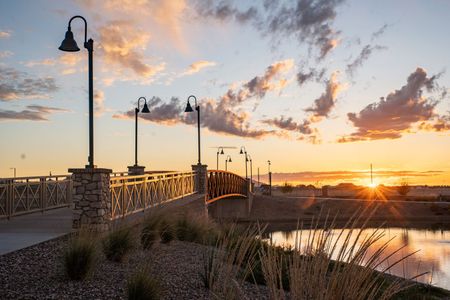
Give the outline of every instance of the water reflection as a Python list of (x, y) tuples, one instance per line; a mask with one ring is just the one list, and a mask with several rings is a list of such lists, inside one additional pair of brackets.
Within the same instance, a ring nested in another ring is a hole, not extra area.
[[(369, 256), (382, 246), (386, 242), (391, 239), (381, 260), (385, 258), (390, 254), (402, 247), (402, 249), (393, 255), (377, 268), (383, 270), (401, 258), (417, 251), (419, 251), (408, 258), (402, 263), (397, 264), (387, 271), (388, 273), (406, 278), (412, 278), (419, 274), (430, 272), (427, 274), (416, 279), (418, 282), (429, 283), (443, 288), (450, 289), (450, 230), (424, 230), (397, 228), (386, 228), (384, 231), (384, 236), (369, 248)], [(276, 245), (291, 246), (293, 247), (296, 239), (301, 239), (301, 244), (306, 244), (307, 234), (310, 231), (291, 230), (289, 231), (280, 231), (269, 233), (267, 237)], [(364, 235), (369, 235), (376, 229), (364, 229)], [(331, 233), (337, 238), (341, 230), (335, 230)], [(343, 230), (345, 236), (349, 231), (347, 228)], [(342, 241), (337, 241), (340, 247)], [(354, 239), (356, 235), (354, 233), (352, 237)]]

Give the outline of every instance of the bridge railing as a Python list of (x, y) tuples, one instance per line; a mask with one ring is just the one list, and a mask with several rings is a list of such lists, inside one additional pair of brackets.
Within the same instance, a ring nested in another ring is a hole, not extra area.
[(55, 176), (44, 176), (22, 177), (0, 179), (0, 218), (9, 218), (13, 216), (68, 206), (72, 203), (72, 184), (71, 175), (57, 175)]
[(226, 197), (231, 197), (236, 196), (243, 197), (247, 197), (248, 193), (248, 183), (246, 179), (242, 177), (231, 172), (219, 170), (208, 170), (207, 179), (207, 185), (206, 202), (211, 203)]
[(111, 216), (112, 220), (125, 217), (125, 216), (174, 200), (196, 193), (194, 182), (196, 173), (191, 171), (185, 172), (168, 172), (164, 173), (160, 172), (134, 176), (116, 176), (110, 178), (111, 210)]

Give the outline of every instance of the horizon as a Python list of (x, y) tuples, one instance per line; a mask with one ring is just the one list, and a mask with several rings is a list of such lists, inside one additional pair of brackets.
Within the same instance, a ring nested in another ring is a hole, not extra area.
[[(94, 38), (95, 165), (123, 172), (134, 162), (134, 108), (139, 97), (145, 96), (149, 104), (150, 114), (139, 114), (139, 162), (149, 170), (189, 170), (197, 158), (196, 120), (194, 114), (183, 114), (188, 95), (196, 95), (202, 108), (202, 162), (215, 170), (217, 147), (225, 147), (225, 155), (219, 155), (219, 169), (224, 169), (226, 155), (231, 155), (228, 171), (245, 174), (244, 159), (238, 149), (244, 145), (253, 160), (253, 177), (267, 175), (267, 161), (271, 160), (274, 182), (298, 182), (328, 184), (347, 182), (363, 185), (370, 183), (369, 165), (374, 164), (374, 180), (376, 184), (395, 185), (405, 181), (412, 185), (450, 185), (450, 108), (449, 39), (442, 38), (450, 26), (450, 3), (436, 0), (430, 2), (414, 1), (300, 1), (296, 4), (292, 1), (257, 3), (184, 1), (142, 1), (137, 3), (121, 0), (96, 2), (87, 0), (0, 2), (0, 140), (0, 178), (12, 177), (14, 167), (18, 177), (66, 174), (69, 168), (84, 167), (88, 154), (87, 56), (85, 49), (75, 53), (65, 53), (58, 50), (71, 16), (82, 14), (88, 21), (88, 37)], [(75, 38), (81, 49), (84, 25), (77, 19), (72, 25)], [(290, 13), (282, 15), (285, 7)]]

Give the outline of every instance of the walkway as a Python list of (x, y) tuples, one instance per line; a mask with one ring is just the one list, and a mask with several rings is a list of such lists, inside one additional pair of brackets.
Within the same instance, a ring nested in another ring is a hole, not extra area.
[(72, 213), (70, 208), (59, 208), (61, 209), (50, 210), (43, 213), (36, 213), (14, 217), (10, 220), (4, 219), (0, 219), (0, 255), (17, 250), (55, 238), (71, 232), (72, 218)]

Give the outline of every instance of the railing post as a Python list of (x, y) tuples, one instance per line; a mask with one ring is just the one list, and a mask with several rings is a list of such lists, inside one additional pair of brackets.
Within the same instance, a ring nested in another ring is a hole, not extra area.
[(13, 180), (9, 180), (7, 184), (7, 191), (6, 208), (5, 208), (6, 210), (7, 218), (10, 219), (12, 215), (12, 211), (14, 195), (14, 189), (13, 191), (14, 185)]
[(100, 168), (84, 168), (80, 169), (68, 169), (72, 173), (73, 187), (72, 207), (73, 211), (73, 228), (78, 229), (82, 226), (87, 226), (97, 231), (104, 231), (109, 229), (111, 225), (111, 207), (110, 174), (113, 170)]
[(69, 179), (69, 177), (66, 177), (65, 181), (66, 183), (66, 202), (67, 206), (70, 206), (72, 202), (72, 180)]
[(40, 200), (41, 212), (44, 213), (46, 205), (47, 195), (47, 188), (45, 178), (40, 177), (42, 178), (39, 179), (40, 183)]

